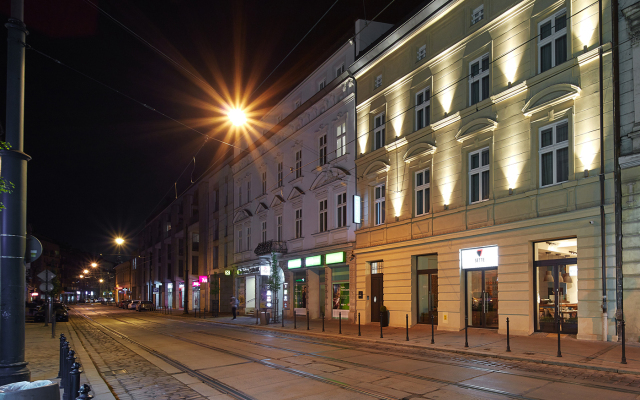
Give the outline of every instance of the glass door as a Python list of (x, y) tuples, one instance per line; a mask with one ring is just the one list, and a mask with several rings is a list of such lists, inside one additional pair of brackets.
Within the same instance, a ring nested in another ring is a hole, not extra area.
[(438, 321), (438, 277), (437, 272), (427, 271), (418, 271), (418, 323), (431, 324), (431, 317), (433, 317), (433, 323), (437, 325)]
[(467, 311), (469, 319), (469, 326), (484, 328), (498, 328), (498, 282), (497, 269), (488, 269), (484, 270), (473, 270), (467, 271), (466, 283), (467, 291)]

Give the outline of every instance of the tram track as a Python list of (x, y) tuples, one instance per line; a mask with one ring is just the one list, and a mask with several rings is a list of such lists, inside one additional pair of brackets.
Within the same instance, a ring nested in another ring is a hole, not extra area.
[[(458, 361), (446, 361), (423, 356), (407, 355), (403, 354), (403, 358), (417, 361), (421, 361), (491, 373), (496, 373), (519, 377), (535, 379), (541, 381), (576, 385), (590, 388), (640, 395), (640, 390), (621, 388), (581, 381), (571, 381), (550, 377), (542, 377), (534, 374), (518, 373), (501, 369), (489, 368), (485, 366), (468, 365), (469, 360), (451, 356), (451, 360), (460, 360)], [(318, 354), (258, 342), (205, 331), (195, 331), (193, 332), (237, 342), (250, 344), (275, 350), (285, 351), (300, 355), (322, 359), (328, 361), (349, 364), (355, 367), (374, 369), (381, 372), (394, 373), (399, 372), (382, 369)], [(303, 335), (285, 334), (278, 332), (267, 332), (255, 329), (251, 332), (264, 336), (318, 345), (330, 346), (342, 349), (363, 351), (361, 344), (357, 347), (344, 344), (337, 344), (328, 340), (326, 341), (313, 340)], [(172, 318), (171, 321), (180, 322), (191, 325), (209, 327), (213, 324), (231, 330), (247, 330), (240, 327), (213, 322), (204, 323), (193, 321), (184, 321)], [(368, 344), (365, 351), (371, 354), (388, 355), (389, 346)], [(149, 320), (135, 316), (126, 316), (129, 318), (136, 319), (150, 323), (167, 326), (159, 322)], [(124, 323), (135, 324), (131, 322), (109, 316)], [(410, 377), (419, 379), (420, 375), (412, 375), (405, 373)], [(342, 342), (350, 339), (341, 339)]]

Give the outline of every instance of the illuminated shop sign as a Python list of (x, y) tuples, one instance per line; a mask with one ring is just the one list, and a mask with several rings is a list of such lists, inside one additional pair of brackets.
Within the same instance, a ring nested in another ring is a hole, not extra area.
[(192, 287), (200, 287), (200, 282), (196, 281), (193, 281), (192, 283)]
[(269, 276), (270, 274), (270, 266), (268, 265), (261, 265), (260, 268), (260, 275), (263, 276)]
[(498, 267), (498, 246), (488, 246), (488, 247), (465, 249), (460, 250), (460, 257), (462, 269), (468, 269), (492, 267)]
[(338, 252), (336, 253), (332, 253), (326, 254), (325, 258), (326, 260), (326, 264), (330, 264), (341, 263), (345, 262), (345, 252)]
[(359, 224), (361, 223), (361, 200), (360, 196), (354, 194), (353, 199), (353, 222)]
[(256, 274), (260, 273), (260, 267), (258, 266), (249, 266), (245, 267), (238, 267), (237, 270), (237, 274), (239, 275), (243, 275)]
[(206, 276), (199, 276), (199, 283), (207, 283), (208, 281), (208, 277)]
[(172, 289), (173, 287), (173, 283), (168, 283), (167, 286), (168, 289)]
[(288, 260), (287, 267), (288, 265), (288, 269), (292, 269), (299, 268), (302, 266), (302, 259), (295, 259), (293, 260)]
[(314, 266), (320, 266), (322, 263), (322, 256), (320, 255), (316, 255), (318, 256), (313, 256), (305, 258), (305, 266), (309, 267)]
[(230, 276), (231, 274), (231, 270), (225, 270), (225, 274), (226, 276)]

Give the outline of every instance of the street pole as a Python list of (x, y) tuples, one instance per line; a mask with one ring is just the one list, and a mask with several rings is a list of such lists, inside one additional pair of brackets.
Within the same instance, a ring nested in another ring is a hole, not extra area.
[(24, 96), (26, 27), (23, 22), (24, 10), (24, 0), (11, 0), (11, 15), (6, 26), (8, 30), (7, 53), (6, 135), (6, 140), (11, 146), (11, 150), (0, 150), (2, 177), (15, 185), (12, 193), (2, 193), (1, 200), (6, 208), (1, 214), (2, 224), (0, 235), (0, 316), (0, 338), (0, 385), (30, 380), (31, 375), (25, 360), (25, 284), (26, 275), (24, 260), (26, 249), (26, 184), (28, 155), (24, 153)]

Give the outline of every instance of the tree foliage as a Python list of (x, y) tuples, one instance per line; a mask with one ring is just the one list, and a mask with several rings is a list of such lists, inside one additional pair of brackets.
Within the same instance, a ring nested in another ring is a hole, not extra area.
[[(4, 179), (4, 177), (0, 176), (0, 193), (11, 193), (14, 188), (15, 188), (14, 184)], [(0, 150), (8, 150), (11, 148), (10, 144), (2, 141), (0, 141)], [(6, 208), (0, 201), (0, 211), (1, 211)]]

